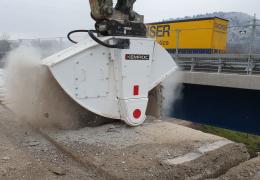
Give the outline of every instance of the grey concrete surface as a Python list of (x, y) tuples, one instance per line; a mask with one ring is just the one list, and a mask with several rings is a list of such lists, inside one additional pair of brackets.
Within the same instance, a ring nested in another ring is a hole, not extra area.
[[(65, 150), (70, 152), (80, 159), (84, 163), (96, 167), (106, 173), (108, 179), (195, 179), (212, 178), (216, 177), (242, 162), (247, 160), (249, 156), (244, 145), (236, 144), (220, 137), (208, 134), (182, 126), (158, 120), (146, 123), (140, 127), (132, 128), (120, 123), (109, 124), (94, 128), (87, 127), (79, 130), (67, 131), (57, 131), (43, 130), (43, 132), (58, 143)], [(200, 155), (176, 164), (170, 164), (166, 161), (199, 151), (203, 152)]]
[(180, 80), (181, 83), (193, 84), (200, 85), (216, 86), (223, 87), (236, 88), (247, 89), (256, 90), (260, 90), (260, 76), (254, 75), (244, 75), (232, 74), (216, 73), (196, 72), (185, 72), (182, 71), (178, 72), (182, 78)]

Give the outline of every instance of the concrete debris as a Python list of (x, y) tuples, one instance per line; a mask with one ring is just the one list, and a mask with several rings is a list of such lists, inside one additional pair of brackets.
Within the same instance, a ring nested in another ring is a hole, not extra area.
[(1, 170), (1, 176), (6, 176), (7, 174), (8, 173), (6, 169), (2, 169), (4, 170)]
[(32, 147), (40, 145), (40, 142), (36, 141), (30, 141), (32, 142), (28, 142), (28, 146), (31, 146)]
[(66, 175), (66, 171), (60, 167), (53, 167), (55, 166), (51, 167), (50, 166), (49, 171), (58, 176), (62, 176)]
[(2, 160), (5, 161), (9, 161), (10, 159), (10, 157), (6, 156), (7, 157), (3, 157)]

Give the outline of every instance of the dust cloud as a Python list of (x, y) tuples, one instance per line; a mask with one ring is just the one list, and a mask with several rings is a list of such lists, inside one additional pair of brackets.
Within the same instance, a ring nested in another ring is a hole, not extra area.
[(41, 127), (55, 127), (65, 129), (79, 128), (81, 122), (78, 120), (82, 119), (86, 111), (72, 100), (69, 97), (61, 88), (52, 76), (47, 67), (41, 65), (41, 54), (40, 50), (30, 47), (23, 46), (12, 51), (7, 57), (8, 63), (5, 69), (6, 75), (5, 80), (5, 84), (7, 91), (6, 99), (8, 107), (17, 115), (17, 119), (24, 121), (28, 121), (34, 125)]
[[(111, 121), (109, 120), (98, 116), (84, 109), (68, 96), (53, 77), (49, 71), (49, 69), (41, 64), (42, 51), (38, 49), (29, 46), (23, 46), (14, 50), (8, 55), (7, 60), (8, 64), (5, 68), (5, 81), (7, 106), (16, 114), (18, 120), (25, 122), (29, 122), (38, 127), (55, 127), (65, 129), (72, 129), (79, 128), (83, 126), (96, 126)], [(175, 100), (181, 97), (181, 93), (182, 87), (179, 82), (182, 78), (177, 71), (165, 81), (162, 83), (163, 87), (162, 91), (164, 99), (163, 104), (163, 108), (164, 116), (169, 116), (174, 107), (173, 106)]]
[(183, 77), (182, 76), (180, 72), (181, 71), (176, 71), (163, 82), (162, 85), (163, 104), (163, 116), (166, 117), (170, 117), (172, 112), (174, 109), (174, 102), (177, 100), (182, 98), (182, 89), (183, 87), (181, 81)]

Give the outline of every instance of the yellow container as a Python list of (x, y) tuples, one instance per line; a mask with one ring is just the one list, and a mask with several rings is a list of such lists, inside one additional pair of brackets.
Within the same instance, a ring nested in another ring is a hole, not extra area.
[(183, 53), (187, 54), (194, 53), (198, 54), (213, 53), (223, 53), (226, 51), (227, 37), (227, 30), (229, 22), (228, 20), (215, 17), (210, 18), (205, 18), (185, 20), (151, 23), (147, 24), (148, 33), (147, 34), (148, 37), (154, 38), (165, 48), (169, 51), (175, 53), (177, 48), (179, 53)]

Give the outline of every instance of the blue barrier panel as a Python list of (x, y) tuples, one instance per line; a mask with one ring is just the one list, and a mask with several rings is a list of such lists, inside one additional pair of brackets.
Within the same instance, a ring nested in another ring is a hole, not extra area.
[(216, 126), (229, 129), (260, 135), (260, 91), (217, 87), (184, 84), (182, 92), (182, 98), (176, 101), (173, 107), (171, 115), (176, 118), (177, 118), (194, 122), (204, 124)]

